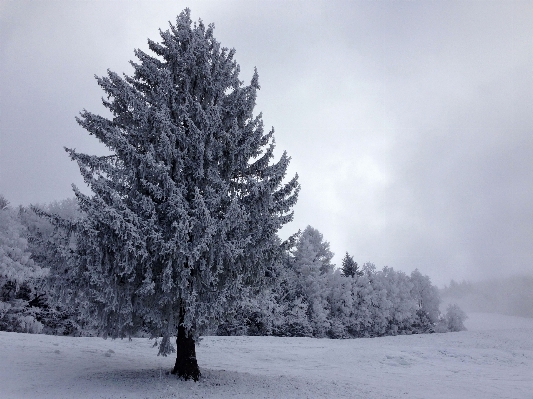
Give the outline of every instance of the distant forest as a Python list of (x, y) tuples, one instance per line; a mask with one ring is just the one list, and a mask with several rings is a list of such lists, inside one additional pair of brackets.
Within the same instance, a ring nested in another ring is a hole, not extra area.
[(450, 285), (439, 291), (444, 304), (449, 303), (456, 303), (467, 312), (485, 312), (533, 318), (533, 275), (523, 275), (497, 279), (493, 279), (477, 282), (464, 281), (459, 283), (452, 280)]

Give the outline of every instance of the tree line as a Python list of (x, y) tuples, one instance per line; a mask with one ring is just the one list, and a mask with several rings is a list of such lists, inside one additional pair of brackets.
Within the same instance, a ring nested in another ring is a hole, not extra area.
[(244, 298), (225, 321), (218, 326), (216, 333), (222, 335), (259, 335), (343, 338), (373, 337), (390, 335), (458, 331), (464, 329), (465, 314), (455, 305), (450, 305), (444, 314), (439, 311), (440, 299), (439, 290), (431, 282), (429, 277), (416, 270), (409, 275), (387, 266), (379, 270), (370, 261), (360, 267), (347, 252), (339, 269), (331, 263), (333, 255), (329, 248), (329, 244), (318, 230), (308, 226), (269, 275), (270, 283), (264, 288), (247, 292)]
[[(291, 246), (286, 248), (276, 263), (266, 271), (261, 286), (245, 288), (239, 301), (208, 333), (220, 335), (261, 335), (307, 337), (350, 338), (455, 331), (463, 330), (464, 313), (455, 305), (450, 305), (443, 315), (439, 308), (441, 301), (439, 291), (429, 278), (416, 269), (410, 275), (387, 266), (379, 270), (370, 261), (360, 266), (347, 252), (339, 269), (331, 263), (333, 254), (320, 232), (309, 225), (303, 232), (295, 237)], [(69, 293), (68, 281), (60, 281), (49, 273), (50, 268), (68, 267), (63, 256), (57, 252), (58, 244), (65, 241), (64, 233), (57, 229), (47, 220), (40, 217), (29, 207), (11, 208), (2, 196), (3, 205), (0, 216), (0, 329), (6, 331), (68, 335), (98, 335), (98, 327), (94, 320), (84, 319), (76, 301), (67, 301), (68, 295), (58, 293), (58, 286)], [(42, 211), (56, 214), (73, 221), (81, 217), (76, 201), (72, 199), (41, 206)], [(141, 327), (136, 336), (150, 336)]]

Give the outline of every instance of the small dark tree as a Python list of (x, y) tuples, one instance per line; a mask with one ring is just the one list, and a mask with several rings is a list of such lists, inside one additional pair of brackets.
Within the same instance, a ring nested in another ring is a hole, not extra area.
[(201, 21), (193, 26), (188, 8), (178, 16), (176, 24), (161, 32), (162, 42), (147, 41), (154, 56), (135, 50), (139, 63), (132, 62), (134, 75), (121, 77), (113, 72), (96, 80), (108, 97), (102, 102), (113, 116), (107, 119), (84, 110), (77, 122), (107, 146), (111, 156), (89, 156), (67, 148), (71, 158), (76, 161), (93, 194), (87, 196), (73, 187), (84, 218), (68, 225), (75, 231), (76, 244), (71, 256), (68, 278), (75, 286), (86, 315), (97, 320), (102, 336), (127, 337), (142, 329), (160, 338), (159, 353), (164, 356), (174, 351), (169, 338), (177, 333), (177, 360), (172, 372), (185, 379), (198, 379), (200, 375), (195, 353), (195, 341), (207, 329), (212, 327), (239, 296), (243, 286), (256, 284), (281, 251), (277, 231), (291, 219), (299, 188), (296, 176), (287, 183), (283, 183), (289, 161), (285, 152), (277, 163), (272, 163), (274, 146), (273, 131), (264, 133), (261, 115), (254, 117), (253, 113), (259, 82), (255, 72), (249, 87), (239, 80), (239, 65), (233, 60), (234, 50), (223, 49), (213, 36), (213, 25), (206, 27)]
[(6, 208), (9, 206), (9, 202), (4, 196), (0, 194), (0, 210), (8, 209)]
[(347, 277), (363, 276), (363, 271), (359, 270), (357, 262), (354, 261), (353, 257), (348, 254), (348, 252), (346, 252), (346, 254), (342, 261), (342, 274)]

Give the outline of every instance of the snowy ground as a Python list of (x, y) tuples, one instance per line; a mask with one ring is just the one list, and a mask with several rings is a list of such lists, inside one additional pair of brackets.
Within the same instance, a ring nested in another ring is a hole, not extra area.
[(481, 398), (533, 398), (533, 319), (487, 314), (470, 314), (466, 324), (468, 332), (347, 340), (259, 337), (206, 337), (196, 350), (203, 376), (199, 383), (179, 381), (174, 376), (165, 374), (173, 365), (173, 359), (157, 357), (151, 341), (141, 339), (112, 341), (98, 338), (75, 338), (0, 332), (0, 398), (222, 398)]

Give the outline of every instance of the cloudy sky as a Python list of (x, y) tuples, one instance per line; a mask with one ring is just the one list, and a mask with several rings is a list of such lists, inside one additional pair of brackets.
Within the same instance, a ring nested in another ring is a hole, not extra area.
[(158, 39), (158, 28), (166, 29), (182, 9), (190, 6), (193, 19), (215, 24), (215, 36), (224, 46), (236, 48), (242, 80), (250, 81), (255, 65), (259, 72), (261, 89), (256, 110), (263, 112), (265, 126), (275, 126), (278, 155), (285, 149), (292, 158), (291, 173), (299, 172), (302, 189), (294, 222), (281, 233), (285, 236), (310, 224), (319, 230), (331, 244), (337, 265), (347, 250), (360, 263), (369, 261), (409, 272), (417, 267), (441, 287), (452, 279), (478, 279), (533, 271), (533, 2), (314, 1), (34, 1), (0, 1), (0, 192), (15, 205), (47, 202), (72, 197), (71, 183), (84, 186), (78, 170), (63, 151), (63, 145), (90, 153), (102, 153), (103, 147), (76, 124), (74, 118), (83, 108), (101, 113), (101, 92), (92, 76), (105, 74), (107, 69), (130, 74), (134, 48), (147, 49), (146, 38)]

